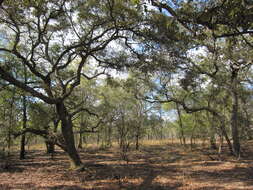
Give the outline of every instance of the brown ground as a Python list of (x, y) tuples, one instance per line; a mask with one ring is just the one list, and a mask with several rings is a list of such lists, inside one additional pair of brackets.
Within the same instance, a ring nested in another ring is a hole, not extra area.
[[(28, 159), (20, 161), (14, 155), (9, 163), (8, 169), (0, 169), (0, 190), (7, 190), (12, 189), (21, 190), (171, 190), (175, 189), (180, 190), (216, 190), (221, 190), (225, 189), (236, 190), (242, 189), (253, 190), (253, 150), (247, 152), (244, 149), (244, 156), (240, 161), (234, 160), (231, 156), (224, 154), (221, 161), (212, 161), (209, 156), (216, 159), (216, 155), (212, 154), (206, 149), (197, 150), (192, 151), (183, 149), (177, 145), (153, 143), (142, 147), (141, 151), (133, 151), (128, 154), (129, 162), (123, 161), (119, 153), (115, 148), (107, 151), (93, 149), (91, 148), (81, 153), (82, 160), (87, 166), (86, 172), (78, 172), (68, 171), (68, 161), (66, 156), (62, 152), (58, 152), (53, 160), (41, 150), (28, 151)], [(252, 143), (247, 147), (252, 147)]]

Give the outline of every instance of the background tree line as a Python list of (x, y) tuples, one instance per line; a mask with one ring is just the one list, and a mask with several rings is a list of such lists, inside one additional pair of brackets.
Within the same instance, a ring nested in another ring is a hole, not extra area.
[[(211, 1), (161, 1), (157, 0), (145, 1), (132, 1), (110, 0), (104, 1), (92, 0), (86, 1), (80, 0), (76, 1), (66, 0), (55, 1), (51, 0), (29, 1), (24, 0), (17, 2), (6, 0), (0, 3), (1, 14), (0, 73), (1, 95), (0, 132), (3, 150), (9, 152), (12, 145), (20, 145), (20, 158), (25, 158), (25, 145), (40, 136), (44, 139), (48, 152), (52, 153), (56, 144), (68, 154), (72, 169), (79, 169), (83, 167), (77, 148), (83, 148), (86, 142), (96, 142), (104, 148), (112, 146), (112, 142), (117, 142), (124, 153), (132, 145), (139, 149), (141, 139), (179, 138), (183, 146), (189, 138), (192, 147), (196, 139), (209, 140), (211, 148), (217, 149), (216, 138), (220, 139), (218, 153), (221, 153), (224, 138), (231, 153), (239, 158), (243, 150), (242, 141), (252, 139), (251, 111), (252, 103), (252, 27), (252, 3), (246, 0), (232, 1), (223, 0)], [(115, 70), (121, 73), (120, 78), (112, 74)]]

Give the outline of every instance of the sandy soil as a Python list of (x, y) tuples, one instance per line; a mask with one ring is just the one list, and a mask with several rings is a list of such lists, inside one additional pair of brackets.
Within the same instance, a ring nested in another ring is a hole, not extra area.
[(152, 144), (142, 147), (140, 151), (132, 151), (128, 153), (128, 161), (123, 160), (119, 151), (115, 148), (108, 150), (101, 150), (89, 148), (80, 152), (83, 161), (86, 165), (86, 170), (82, 172), (68, 171), (68, 158), (63, 152), (58, 151), (53, 159), (42, 150), (33, 150), (28, 152), (27, 159), (23, 160), (18, 160), (17, 153), (13, 155), (7, 164), (2, 160), (0, 166), (0, 190), (97, 190), (198, 190), (237, 190), (242, 189), (253, 190), (253, 152), (249, 149), (253, 143), (251, 143), (245, 148), (243, 157), (238, 161), (231, 156), (224, 153), (219, 161), (217, 154), (207, 149), (196, 149), (192, 151), (189, 149), (185, 149), (177, 145), (165, 144)]

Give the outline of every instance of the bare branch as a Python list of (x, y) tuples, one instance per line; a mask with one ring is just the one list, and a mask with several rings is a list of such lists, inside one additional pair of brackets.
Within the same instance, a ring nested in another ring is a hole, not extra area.
[(91, 77), (86, 75), (87, 74), (81, 73), (82, 76), (89, 80), (91, 80), (98, 77), (98, 76), (106, 74), (105, 72), (106, 70), (105, 68), (103, 71), (92, 76)]
[(87, 112), (90, 116), (91, 115), (98, 117), (96, 118), (99, 118), (99, 115), (91, 111), (87, 108), (80, 108), (78, 109), (72, 113), (70, 115), (71, 118), (75, 116), (77, 114), (83, 111)]
[(49, 104), (54, 104), (58, 102), (60, 100), (56, 99), (46, 96), (43, 94), (37, 91), (23, 83), (16, 79), (7, 72), (0, 66), (0, 74), (1, 78), (20, 88), (30, 93), (34, 96), (39, 98)]

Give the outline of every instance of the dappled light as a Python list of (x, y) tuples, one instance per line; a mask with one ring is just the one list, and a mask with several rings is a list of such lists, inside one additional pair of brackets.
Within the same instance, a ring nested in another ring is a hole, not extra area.
[(13, 156), (9, 169), (1, 169), (0, 173), (2, 189), (43, 189), (47, 190), (54, 189), (91, 189), (95, 190), (104, 189), (144, 189), (179, 189), (177, 190), (190, 189), (196, 190), (203, 189), (235, 189), (234, 187), (241, 189), (249, 189), (253, 187), (253, 171), (251, 166), (253, 159), (253, 150), (249, 146), (249, 151), (246, 159), (243, 158), (239, 161), (228, 155), (223, 157), (221, 161), (217, 160), (215, 161), (211, 160), (197, 149), (191, 151), (183, 148), (177, 144), (165, 143), (153, 145), (153, 143), (143, 145), (140, 151), (130, 150), (128, 154), (129, 158), (128, 162), (122, 160), (117, 147), (113, 147), (107, 150), (100, 150), (97, 148), (89, 148), (85, 151), (81, 151), (80, 155), (85, 166), (84, 170), (80, 172), (69, 171), (66, 166), (68, 161), (66, 154), (58, 149), (53, 160), (41, 150), (35, 150), (27, 152), (30, 156), (25, 160), (19, 161), (17, 156)]
[(173, 189), (184, 190), (225, 189), (230, 190), (253, 189), (253, 119), (253, 1), (248, 0), (58, 0), (0, 0), (0, 190), (41, 190), (166, 190)]

